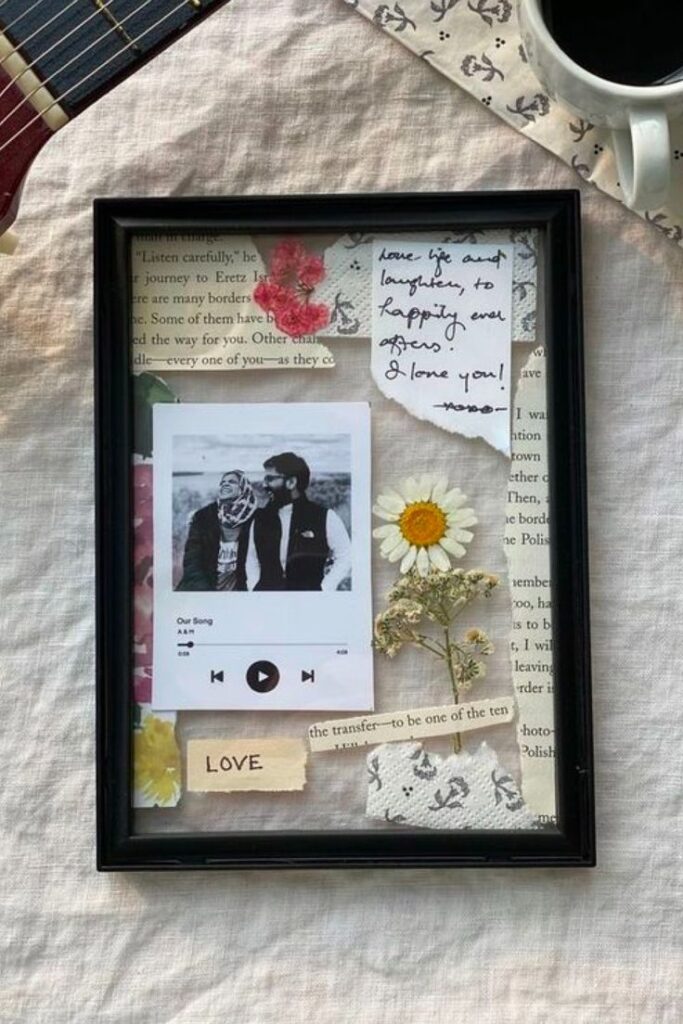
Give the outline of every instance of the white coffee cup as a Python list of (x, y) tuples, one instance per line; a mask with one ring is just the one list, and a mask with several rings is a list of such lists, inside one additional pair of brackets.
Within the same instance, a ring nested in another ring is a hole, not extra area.
[(659, 86), (640, 87), (613, 82), (593, 74), (574, 62), (559, 46), (551, 34), (543, 18), (540, 0), (518, 0), (518, 11), (522, 40), (529, 62), (548, 94), (581, 118), (597, 125), (606, 125), (611, 128), (619, 179), (626, 203), (637, 210), (655, 210), (667, 203), (671, 176), (671, 152), (669, 120), (683, 113), (683, 81)]

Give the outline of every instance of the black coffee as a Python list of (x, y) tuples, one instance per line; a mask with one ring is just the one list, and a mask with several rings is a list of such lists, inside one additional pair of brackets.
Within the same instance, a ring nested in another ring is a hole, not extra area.
[(664, 85), (683, 80), (683, 0), (540, 0), (546, 25), (562, 50), (583, 68), (604, 79), (623, 84), (638, 86)]

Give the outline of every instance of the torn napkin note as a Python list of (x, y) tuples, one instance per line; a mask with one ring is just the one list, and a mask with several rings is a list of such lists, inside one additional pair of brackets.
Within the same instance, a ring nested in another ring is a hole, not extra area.
[[(325, 331), (326, 335), (344, 338), (368, 338), (371, 333), (372, 307), (372, 246), (376, 236), (369, 234), (356, 235), (344, 235), (327, 248), (324, 255), (326, 270), (326, 278), (315, 292), (317, 300), (326, 303), (330, 310), (330, 324)], [(513, 245), (513, 278), (512, 337), (515, 342), (536, 342), (538, 235), (536, 230), (504, 229), (445, 230), (438, 232), (414, 232), (382, 235), (384, 239), (436, 243), (496, 244), (508, 243)]]
[(504, 454), (510, 454), (510, 371), (512, 287), (512, 245), (468, 245), (376, 240), (373, 247), (373, 306), (371, 362), (373, 377), (380, 390), (418, 418), (465, 437), (480, 437)]
[(444, 759), (427, 751), (418, 743), (382, 745), (369, 753), (367, 759), (368, 787), (366, 815), (393, 824), (434, 829), (478, 829), (517, 830), (537, 827), (536, 819), (526, 806), (513, 777), (500, 763), (495, 752), (483, 742), (473, 754), (465, 752)]

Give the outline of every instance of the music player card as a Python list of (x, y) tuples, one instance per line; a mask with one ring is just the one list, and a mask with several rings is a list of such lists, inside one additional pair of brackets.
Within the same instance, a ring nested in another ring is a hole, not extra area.
[(371, 581), (370, 566), (370, 411), (367, 403), (263, 404), (158, 404), (154, 406), (154, 616), (153, 706), (157, 709), (372, 710), (373, 706)]

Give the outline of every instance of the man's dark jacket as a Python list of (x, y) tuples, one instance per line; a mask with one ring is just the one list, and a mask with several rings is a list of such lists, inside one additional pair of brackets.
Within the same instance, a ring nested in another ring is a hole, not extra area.
[(279, 557), (282, 537), (282, 525), (277, 508), (270, 506), (256, 511), (253, 521), (253, 535), (256, 552), (260, 566), (260, 576), (254, 590), (320, 591), (326, 563), (330, 555), (326, 526), (328, 509), (302, 496), (293, 502), (286, 562), (284, 570)]

